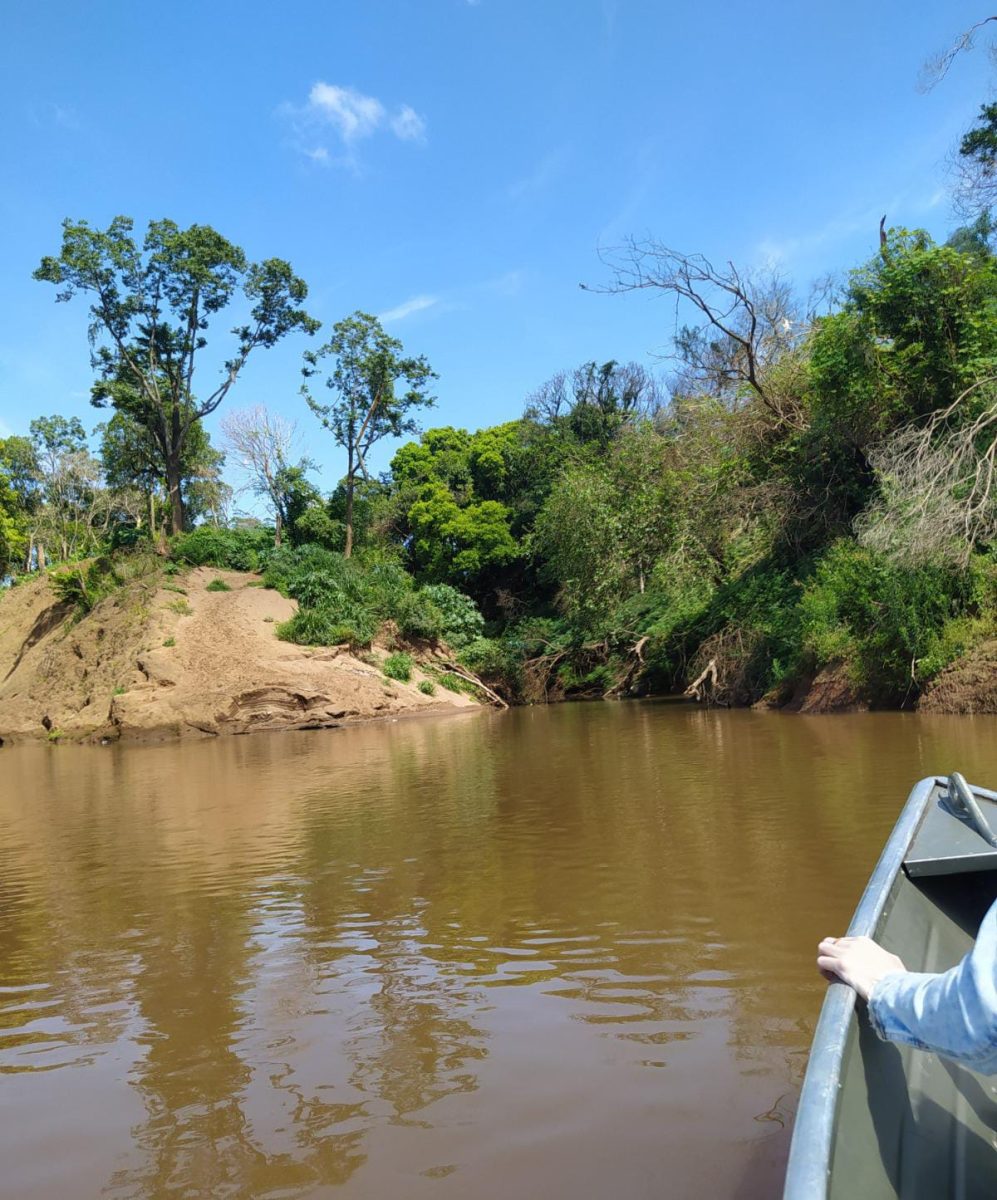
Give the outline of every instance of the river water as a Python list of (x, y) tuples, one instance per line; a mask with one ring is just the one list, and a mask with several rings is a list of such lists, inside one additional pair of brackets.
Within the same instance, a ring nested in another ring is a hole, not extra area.
[(796, 1101), (824, 985), (811, 964), (818, 937), (842, 930), (911, 785), (922, 775), (959, 769), (977, 784), (997, 780), (996, 720), (882, 714), (812, 718), (747, 712), (711, 712), (665, 703), (602, 703), (148, 747), (8, 747), (0, 751), (0, 1195), (5, 1199), (185, 1197), (489, 1200), (777, 1197)]

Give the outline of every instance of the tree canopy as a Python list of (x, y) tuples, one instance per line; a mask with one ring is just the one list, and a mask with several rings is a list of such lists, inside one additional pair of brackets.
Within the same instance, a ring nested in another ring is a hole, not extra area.
[[(243, 250), (206, 225), (193, 225), (184, 230), (170, 220), (151, 221), (141, 245), (133, 235), (133, 220), (119, 215), (102, 231), (83, 221), (65, 220), (60, 254), (43, 258), (34, 278), (57, 286), (57, 301), (68, 301), (80, 293), (89, 300), (91, 361), (98, 378), (92, 397), (96, 406), (110, 405), (147, 431), (161, 461), (169, 495), (172, 533), (181, 532), (184, 522), (182, 459), (191, 428), (221, 405), (253, 350), (271, 347), (292, 331), (315, 332), (319, 325), (302, 307), (308, 289), (286, 261), (273, 258), (250, 264)], [(195, 368), (203, 356), (212, 319), (239, 299), (247, 310), (233, 331), (219, 380), (199, 397), (195, 392)]]

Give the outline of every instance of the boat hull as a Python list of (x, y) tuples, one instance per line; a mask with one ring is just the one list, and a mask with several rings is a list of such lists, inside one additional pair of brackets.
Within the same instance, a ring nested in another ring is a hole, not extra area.
[[(784, 1194), (785, 1200), (932, 1200), (997, 1197), (997, 1080), (987, 1079), (936, 1055), (880, 1041), (870, 1026), (865, 1006), (845, 984), (830, 984), (815, 1038), (798, 1112)], [(943, 971), (956, 964), (971, 947), (982, 917), (997, 895), (997, 862), (983, 847), (977, 856), (950, 857), (943, 871), (940, 865), (948, 848), (939, 845), (934, 867), (926, 850), (924, 830), (934, 831), (945, 792), (945, 780), (929, 779), (915, 787), (855, 914), (848, 934), (872, 936), (914, 971)], [(919, 874), (903, 868), (907, 859)]]

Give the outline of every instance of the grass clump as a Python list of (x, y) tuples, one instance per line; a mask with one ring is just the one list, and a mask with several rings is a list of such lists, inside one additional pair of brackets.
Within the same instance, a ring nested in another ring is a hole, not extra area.
[(164, 648), (173, 648), (176, 644), (176, 640), (174, 637), (170, 637), (165, 639), (162, 644)]
[(446, 672), (439, 676), (439, 684), (452, 692), (465, 694), (473, 696), (477, 695), (477, 688), (471, 681), (467, 680), (462, 677), (450, 672)]
[(433, 682), (429, 680), (421, 680), (418, 685), (418, 690), (429, 697), (435, 694), (435, 686)]
[(186, 600), (179, 598), (166, 604), (167, 609), (181, 616), (188, 616), (192, 614), (193, 610)]
[(383, 673), (390, 678), (403, 682), (410, 682), (413, 663), (411, 655), (404, 652), (398, 652), (387, 657), (382, 666)]
[(220, 578), (215, 578), (208, 583), (205, 590), (209, 592), (227, 592), (232, 590), (229, 584)]

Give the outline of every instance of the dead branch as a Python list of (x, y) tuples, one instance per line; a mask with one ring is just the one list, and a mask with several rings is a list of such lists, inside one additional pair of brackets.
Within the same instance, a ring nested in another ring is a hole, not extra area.
[(643, 651), (649, 639), (648, 635), (644, 635), (631, 647), (629, 653), (631, 660), (624, 674), (613, 687), (606, 692), (607, 698), (622, 695), (629, 690), (635, 677), (645, 665)]
[(496, 705), (504, 709), (508, 709), (509, 705), (503, 698), (481, 681), (481, 679), (463, 667), (449, 660), (440, 659), (436, 660), (449, 672), (481, 689)]
[(944, 79), (958, 54), (972, 49), (977, 32), (988, 24), (997, 20), (997, 16), (992, 15), (978, 21), (959, 35), (948, 49), (928, 60), (922, 66), (918, 82), (919, 90), (928, 92)]
[(773, 274), (760, 281), (730, 263), (717, 268), (702, 254), (683, 254), (652, 238), (641, 240), (630, 238), (620, 247), (609, 251), (602, 257), (615, 276), (608, 285), (592, 287), (582, 284), (583, 289), (610, 294), (640, 290), (659, 290), (692, 307), (702, 320), (697, 328), (676, 328), (672, 358), (682, 362), (698, 381), (720, 395), (748, 387), (779, 421), (800, 429), (804, 420), (801, 404), (773, 394), (765, 377), (765, 369), (803, 337), (810, 322), (797, 314), (789, 287)]
[(683, 695), (688, 698), (692, 698), (699, 702), (710, 699), (718, 687), (718, 672), (716, 658), (711, 658), (702, 672), (685, 690)]

